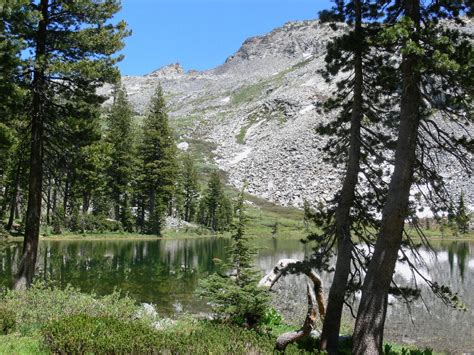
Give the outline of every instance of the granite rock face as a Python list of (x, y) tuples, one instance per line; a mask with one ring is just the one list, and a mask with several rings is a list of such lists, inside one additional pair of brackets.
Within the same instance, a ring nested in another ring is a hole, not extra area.
[[(210, 70), (185, 72), (179, 64), (171, 64), (144, 76), (126, 76), (122, 79), (137, 115), (145, 115), (150, 98), (159, 83), (163, 87), (168, 104), (172, 124), (180, 135), (179, 142), (206, 141), (213, 145), (214, 162), (228, 174), (229, 183), (237, 187), (248, 181), (248, 192), (283, 205), (302, 206), (304, 199), (313, 202), (331, 198), (340, 184), (340, 169), (324, 162), (321, 150), (326, 140), (315, 132), (315, 127), (329, 118), (327, 114), (321, 113), (318, 106), (329, 98), (336, 87), (327, 84), (318, 72), (325, 64), (326, 43), (336, 34), (330, 27), (315, 20), (288, 23), (264, 35), (247, 39), (236, 53), (228, 58), (222, 65)], [(443, 167), (445, 175), (450, 179), (450, 187), (457, 191), (464, 190), (470, 202), (474, 202), (473, 179), (463, 175), (455, 163), (451, 162)], [(112, 89), (105, 87), (102, 92), (107, 95)]]

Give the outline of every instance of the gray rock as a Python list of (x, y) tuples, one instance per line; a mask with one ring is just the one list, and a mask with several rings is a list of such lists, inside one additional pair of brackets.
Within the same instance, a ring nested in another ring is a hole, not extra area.
[[(337, 34), (328, 25), (313, 21), (289, 22), (265, 35), (247, 39), (236, 53), (228, 58), (222, 65), (210, 70), (185, 72), (178, 64), (172, 64), (144, 76), (126, 76), (122, 78), (132, 104), (137, 114), (142, 115), (146, 113), (150, 98), (158, 84), (162, 85), (166, 96), (171, 122), (182, 138), (189, 142), (193, 139), (207, 141), (215, 147), (213, 152), (215, 163), (228, 174), (229, 183), (238, 188), (247, 180), (249, 192), (282, 205), (302, 206), (304, 199), (314, 203), (332, 198), (340, 183), (340, 167), (335, 168), (323, 161), (322, 149), (327, 139), (315, 133), (315, 127), (331, 118), (332, 114), (320, 113), (317, 107), (329, 98), (335, 87), (326, 83), (318, 72), (325, 64), (324, 59), (327, 42)], [(458, 194), (463, 189), (470, 204), (474, 203), (473, 178), (465, 176), (453, 159), (446, 157), (441, 162), (442, 173), (450, 178), (448, 188)], [(105, 87), (100, 91), (106, 95), (111, 93), (111, 87)], [(467, 28), (472, 32), (472, 20)]]

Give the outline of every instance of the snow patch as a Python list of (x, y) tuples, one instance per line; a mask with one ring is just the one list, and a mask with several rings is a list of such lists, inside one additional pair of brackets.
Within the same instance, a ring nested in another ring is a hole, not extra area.
[(226, 104), (230, 102), (231, 100), (230, 96), (224, 98), (220, 101), (224, 104)]

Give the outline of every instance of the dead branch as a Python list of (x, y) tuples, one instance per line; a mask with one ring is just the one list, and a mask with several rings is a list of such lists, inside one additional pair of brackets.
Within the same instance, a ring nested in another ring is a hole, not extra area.
[[(307, 285), (308, 311), (302, 328), (296, 331), (284, 333), (277, 338), (276, 345), (276, 349), (280, 351), (284, 351), (287, 345), (310, 335), (311, 331), (314, 329), (318, 310), (322, 320), (324, 320), (325, 312), (326, 311), (323, 292), (323, 286), (321, 278), (312, 270), (305, 272), (305, 275), (312, 281), (313, 287), (308, 282)], [(280, 279), (280, 277), (285, 275), (290, 265), (297, 263), (299, 260), (291, 259), (281, 259), (273, 269), (259, 281), (259, 287), (266, 287), (271, 289), (276, 282)]]

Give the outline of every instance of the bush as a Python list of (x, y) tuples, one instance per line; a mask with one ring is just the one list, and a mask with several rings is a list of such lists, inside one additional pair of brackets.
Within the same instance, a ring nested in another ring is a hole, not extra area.
[[(115, 292), (109, 295), (103, 296), (82, 293), (78, 290), (69, 286), (62, 290), (48, 287), (43, 283), (35, 283), (32, 287), (25, 291), (19, 291), (9, 290), (0, 296), (0, 303), (2, 307), (12, 312), (16, 321), (16, 327), (23, 334), (29, 334), (33, 331), (41, 327), (41, 325), (47, 322), (60, 319), (71, 315), (84, 314), (97, 317), (111, 317), (125, 321), (129, 321), (136, 318), (140, 308), (132, 298), (121, 296), (120, 292)], [(144, 320), (150, 323), (155, 319), (149, 318)]]
[(15, 313), (10, 310), (1, 305), (0, 310), (0, 334), (6, 335), (7, 334), (11, 333), (15, 327), (16, 322)]
[(191, 353), (202, 354), (220, 354), (271, 353), (274, 345), (274, 339), (269, 336), (256, 333), (256, 332), (226, 325), (209, 322), (194, 322), (165, 330), (158, 331), (140, 322), (126, 322), (110, 317), (93, 317), (86, 315), (76, 315), (56, 321), (50, 322), (41, 330), (46, 345), (54, 353), (102, 353), (106, 354), (127, 353), (160, 353), (183, 354)]
[(153, 330), (150, 326), (140, 322), (128, 322), (112, 317), (96, 317), (84, 314), (80, 314), (63, 318), (49, 323), (43, 327), (42, 332), (45, 344), (53, 353), (95, 353), (104, 354), (111, 353), (115, 354), (120, 353), (153, 353), (154, 349), (158, 350), (157, 332)]

